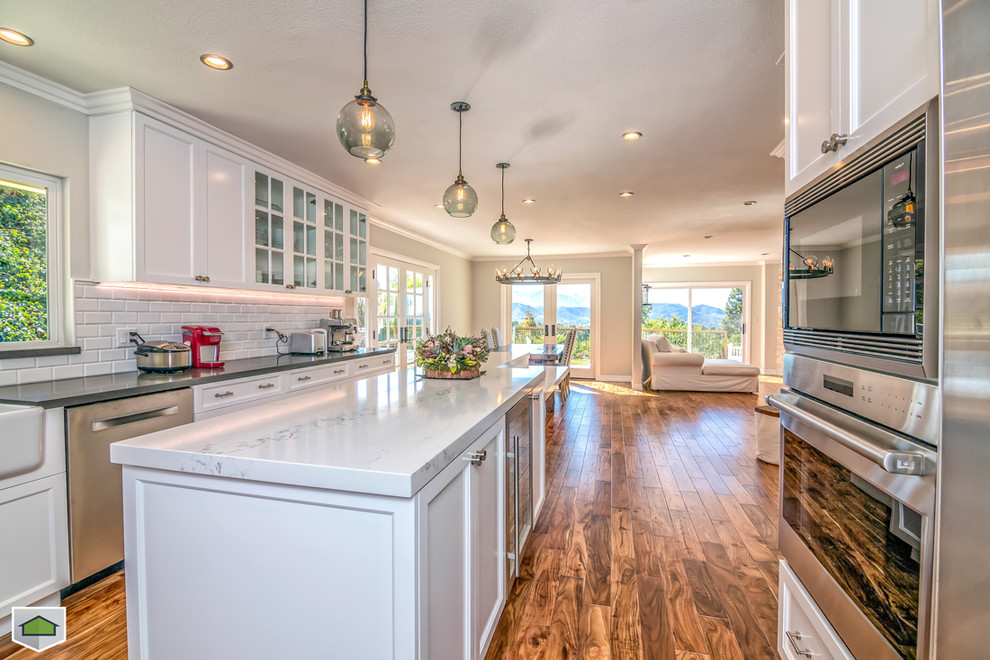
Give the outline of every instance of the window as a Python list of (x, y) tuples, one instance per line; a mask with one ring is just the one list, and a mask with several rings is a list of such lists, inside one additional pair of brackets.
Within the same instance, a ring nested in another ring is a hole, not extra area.
[(44, 348), (59, 345), (62, 338), (61, 297), (59, 258), (61, 252), (58, 217), (60, 182), (56, 179), (11, 167), (0, 166), (0, 353), (4, 349)]
[(730, 359), (742, 362), (747, 358), (746, 321), (748, 313), (748, 285), (744, 283), (720, 285), (681, 286), (658, 283), (648, 285), (648, 300), (642, 310), (642, 332), (644, 338), (652, 334), (664, 335), (672, 345), (693, 352), (701, 353), (707, 358)]

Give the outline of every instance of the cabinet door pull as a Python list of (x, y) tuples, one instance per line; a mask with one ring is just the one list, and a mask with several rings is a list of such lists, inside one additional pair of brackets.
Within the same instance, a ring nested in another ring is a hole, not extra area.
[(288, 289), (294, 289), (297, 287), (293, 284), (287, 284), (284, 286)]
[(302, 382), (308, 381), (312, 379), (312, 377), (307, 375), (308, 376), (301, 376), (297, 377), (297, 381)]
[(210, 282), (210, 277), (208, 276), (204, 276), (203, 279), (204, 282)]
[(343, 369), (337, 369), (332, 373), (336, 374), (340, 374), (345, 372), (347, 370)]
[(844, 134), (833, 133), (828, 139), (822, 142), (821, 149), (822, 154), (838, 151), (838, 149), (846, 144), (848, 140), (848, 135)]
[(480, 466), (483, 461), (487, 459), (487, 450), (483, 450), (474, 452), (468, 456), (464, 459), (470, 461), (472, 465), (476, 466)]
[(359, 369), (363, 369), (368, 367), (370, 365), (366, 364), (362, 364), (358, 366)]
[(801, 640), (802, 638), (800, 632), (794, 631), (786, 631), (785, 633), (797, 655), (810, 658), (814, 656), (811, 651), (807, 649), (802, 649), (796, 640)]
[(215, 398), (224, 398), (235, 395), (234, 394), (234, 392), (230, 391), (226, 391), (222, 393), (215, 393)]
[(258, 389), (268, 389), (272, 388), (276, 386), (274, 383), (268, 383), (264, 384), (258, 385)]

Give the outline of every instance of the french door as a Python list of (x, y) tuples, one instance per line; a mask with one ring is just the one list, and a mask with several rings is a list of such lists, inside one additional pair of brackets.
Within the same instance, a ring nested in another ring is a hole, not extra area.
[(565, 276), (560, 284), (552, 285), (506, 285), (506, 302), (503, 314), (505, 337), (514, 344), (564, 343), (568, 330), (574, 329), (576, 333), (575, 347), (571, 362), (571, 375), (577, 378), (596, 378), (598, 374), (598, 275)]
[(393, 347), (397, 349), (399, 368), (405, 368), (412, 359), (415, 348), (427, 333), (434, 331), (434, 292), (436, 272), (434, 268), (382, 257), (376, 257), (373, 274), (376, 290), (373, 307), (374, 319), (370, 327), (374, 327), (377, 347)]

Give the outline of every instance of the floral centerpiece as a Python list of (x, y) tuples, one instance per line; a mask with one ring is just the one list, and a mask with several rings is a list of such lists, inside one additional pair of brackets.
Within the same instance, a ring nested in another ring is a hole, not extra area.
[(467, 379), (479, 377), (481, 366), (488, 358), (488, 350), (484, 341), (479, 337), (459, 337), (449, 327), (444, 332), (437, 335), (428, 335), (415, 349), (416, 366), (423, 368), (428, 378), (442, 378)]

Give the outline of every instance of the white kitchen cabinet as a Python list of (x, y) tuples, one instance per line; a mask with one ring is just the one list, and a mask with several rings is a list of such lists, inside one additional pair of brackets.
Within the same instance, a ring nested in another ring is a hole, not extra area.
[(501, 448), (504, 443), (504, 421), (500, 419), (462, 454), (419, 492), (421, 603), (422, 621), (420, 658), (483, 658), (505, 600), (504, 549), (504, 474)]
[(69, 585), (68, 529), (65, 460), (64, 413), (62, 408), (46, 409), (43, 418), (43, 463), (33, 471), (0, 479), (0, 529), (4, 530), (3, 541), (0, 545), (0, 636), (10, 631), (10, 608), (42, 603), (46, 606), (58, 606), (59, 591)]
[(255, 167), (253, 172), (255, 193), (253, 225), (254, 235), (254, 288), (285, 290), (306, 293), (352, 294), (366, 291), (367, 233), (367, 217), (364, 212), (346, 205), (328, 194), (297, 182), (276, 172)]
[(810, 658), (825, 660), (854, 660), (854, 658), (785, 560), (780, 560), (779, 569), (778, 652), (783, 660), (803, 660)]
[(150, 117), (130, 111), (90, 117), (91, 179), (94, 278), (100, 281), (200, 285), (243, 288), (247, 278), (247, 244), (248, 228), (244, 220), (247, 204), (247, 160)]
[(786, 168), (785, 193), (788, 197), (843, 160), (939, 93), (939, 13), (937, 0), (787, 0), (787, 47), (785, 142)]

